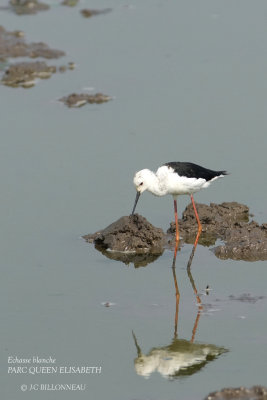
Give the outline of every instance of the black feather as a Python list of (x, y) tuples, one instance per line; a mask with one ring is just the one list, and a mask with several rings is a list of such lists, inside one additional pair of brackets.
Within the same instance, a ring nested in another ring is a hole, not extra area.
[(225, 175), (229, 174), (225, 171), (216, 171), (208, 169), (193, 163), (187, 162), (169, 162), (163, 165), (166, 166), (173, 168), (176, 173), (180, 176), (182, 177), (183, 176), (189, 178), (197, 178), (197, 179), (201, 178), (207, 180), (205, 181), (209, 181), (212, 179), (221, 175)]

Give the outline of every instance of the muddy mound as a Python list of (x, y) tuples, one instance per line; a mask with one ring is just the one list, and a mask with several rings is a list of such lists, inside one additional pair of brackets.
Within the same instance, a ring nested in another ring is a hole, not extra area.
[(204, 400), (231, 400), (235, 399), (246, 400), (267, 400), (267, 388), (262, 386), (252, 386), (254, 387), (248, 389), (243, 387), (235, 388), (225, 388), (220, 391), (214, 392), (209, 394)]
[[(267, 224), (260, 225), (254, 221), (249, 222), (249, 208), (245, 205), (234, 202), (225, 202), (221, 204), (210, 203), (210, 206), (203, 204), (196, 205), (202, 226), (202, 232), (199, 239), (199, 244), (210, 246), (215, 244), (217, 239), (223, 240), (224, 244), (215, 248), (214, 252), (216, 256), (222, 259), (229, 259), (252, 261), (263, 260), (267, 260)], [(185, 210), (179, 223), (179, 229), (183, 240), (187, 243), (194, 243), (195, 238), (198, 228), (192, 204), (190, 204)], [(175, 233), (175, 223), (172, 222), (168, 231), (171, 235)]]
[[(245, 205), (234, 202), (225, 202), (220, 204), (210, 203), (210, 205), (197, 203), (196, 205), (198, 213), (202, 226), (202, 235), (207, 233), (215, 239), (224, 237), (226, 229), (238, 222), (242, 221), (249, 222), (249, 208)], [(195, 237), (198, 227), (192, 203), (186, 207), (186, 208), (182, 215), (182, 219), (179, 222), (179, 230), (186, 243), (193, 235)], [(175, 233), (175, 223), (171, 222), (168, 233)]]
[[(218, 258), (250, 261), (267, 260), (267, 224), (260, 225), (254, 221), (249, 221), (249, 208), (245, 205), (234, 202), (218, 204), (211, 203), (210, 206), (203, 204), (197, 204), (198, 213), (203, 229), (199, 239), (199, 244), (209, 246), (214, 245), (217, 239), (221, 239), (225, 243), (214, 248), (213, 251)], [(104, 250), (106, 256), (126, 263), (135, 262), (144, 265), (153, 261), (146, 258), (138, 261), (131, 257), (120, 256), (118, 253), (131, 254), (160, 254), (168, 247), (173, 248), (175, 243), (175, 223), (171, 223), (170, 228), (165, 235), (161, 229), (156, 228), (143, 217), (137, 214), (121, 218), (103, 230), (92, 235), (83, 236), (87, 241), (94, 242), (97, 249), (101, 251)], [(197, 232), (197, 223), (192, 205), (191, 204), (185, 208), (181, 221), (179, 219), (179, 228), (182, 239), (181, 242), (193, 244), (195, 240)], [(111, 256), (110, 250), (113, 252)]]
[(115, 252), (119, 252), (134, 253), (138, 254), (142, 253), (161, 254), (164, 249), (165, 236), (163, 230), (155, 227), (139, 214), (134, 214), (136, 215), (122, 217), (104, 229), (94, 234), (82, 236), (83, 238), (89, 242), (93, 242), (98, 247), (111, 250)]
[(252, 261), (263, 260), (267, 260), (267, 224), (260, 225), (254, 221), (249, 222), (251, 223), (241, 223), (243, 222), (236, 223), (232, 226), (226, 229), (224, 234), (224, 238), (225, 244), (217, 247), (214, 250), (216, 256), (222, 259), (229, 259)]
[[(224, 234), (225, 229), (236, 222), (243, 221), (248, 222), (249, 218), (249, 208), (245, 205), (235, 202), (225, 202), (220, 204), (210, 203), (210, 206), (203, 204), (197, 204), (197, 210), (202, 224), (203, 232), (209, 231), (218, 234)], [(188, 205), (183, 214), (182, 225), (181, 227), (184, 231), (189, 232), (193, 229), (197, 231), (196, 217), (195, 216), (192, 204)]]

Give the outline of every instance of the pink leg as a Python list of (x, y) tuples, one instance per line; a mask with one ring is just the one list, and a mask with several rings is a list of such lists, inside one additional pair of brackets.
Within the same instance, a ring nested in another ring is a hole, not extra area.
[(179, 233), (178, 222), (177, 207), (177, 202), (175, 198), (174, 200), (174, 210), (175, 216), (176, 232), (176, 242), (180, 241), (179, 240)]
[(191, 195), (191, 199), (195, 214), (198, 224), (198, 231), (196, 239), (194, 245), (194, 247), (196, 247), (202, 230), (202, 226), (200, 222), (200, 221), (196, 208), (195, 203), (193, 197), (193, 195)]

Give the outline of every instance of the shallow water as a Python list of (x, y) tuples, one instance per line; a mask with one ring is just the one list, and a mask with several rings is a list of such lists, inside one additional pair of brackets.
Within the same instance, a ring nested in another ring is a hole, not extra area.
[[(218, 260), (208, 248), (198, 247), (190, 270), (203, 305), (195, 332), (194, 343), (217, 346), (227, 351), (192, 372), (169, 379), (153, 363), (149, 377), (136, 372), (137, 349), (133, 334), (143, 355), (160, 354), (174, 340), (176, 301), (172, 267), (173, 252), (167, 251), (152, 264), (137, 269), (109, 259), (81, 239), (81, 235), (98, 230), (131, 211), (135, 196), (132, 178), (135, 171), (145, 167), (155, 169), (164, 162), (176, 160), (195, 162), (212, 169), (227, 169), (231, 174), (195, 196), (198, 202), (238, 201), (248, 205), (258, 222), (267, 222), (266, 203), (266, 70), (267, 4), (262, 1), (145, 2), (129, 4), (113, 1), (82, 2), (74, 8), (60, 6), (57, 1), (50, 1), (51, 9), (34, 16), (18, 16), (6, 11), (0, 12), (0, 23), (9, 30), (18, 29), (25, 30), (27, 41), (42, 41), (67, 53), (66, 57), (50, 64), (61, 65), (73, 60), (77, 65), (76, 69), (40, 82), (29, 90), (1, 87), (1, 143), (0, 148), (1, 214), (1, 364), (2, 368), (1, 385), (6, 387), (5, 400), (27, 398), (30, 384), (87, 384), (86, 389), (76, 395), (81, 398), (106, 399), (201, 399), (211, 391), (227, 386), (266, 385), (266, 297), (253, 302), (232, 299), (246, 293), (254, 297), (266, 295), (266, 262), (253, 263)], [(186, 244), (177, 255), (176, 272), (180, 295), (177, 337), (190, 342), (199, 308), (186, 268), (192, 247)], [(8, 356), (54, 358), (57, 366), (101, 366), (101, 374), (8, 374)], [(145, 193), (138, 203), (138, 211), (155, 225), (166, 229), (173, 217), (171, 198), (157, 198)], [(87, 87), (114, 97), (113, 101), (100, 105), (89, 105), (79, 109), (69, 109), (56, 100), (73, 92), (82, 92)], [(80, 16), (79, 9), (88, 7), (96, 9), (111, 7), (112, 12), (87, 19)], [(55, 398), (74, 398), (76, 391), (56, 391)], [(48, 393), (39, 386), (31, 398), (47, 398)], [(189, 200), (182, 196), (177, 206), (180, 214)], [(22, 384), (29, 385), (25, 395), (20, 388)], [(207, 285), (211, 288), (208, 296), (204, 291)], [(170, 359), (164, 352), (163, 361)]]

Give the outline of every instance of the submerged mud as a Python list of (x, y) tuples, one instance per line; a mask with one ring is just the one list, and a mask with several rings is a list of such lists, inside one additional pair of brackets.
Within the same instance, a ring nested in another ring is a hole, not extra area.
[(108, 13), (112, 11), (112, 9), (111, 8), (108, 8), (100, 10), (94, 9), (83, 9), (80, 11), (82, 15), (86, 18), (90, 18), (90, 17), (99, 15)]
[(36, 0), (10, 0), (9, 3), (11, 8), (16, 14), (20, 15), (35, 14), (40, 11), (44, 11), (49, 9), (51, 7), (47, 4), (43, 3)]
[(254, 386), (250, 388), (239, 387), (237, 388), (225, 388), (219, 391), (211, 393), (203, 400), (232, 400), (236, 399), (243, 400), (267, 400), (267, 387), (259, 386)]
[[(249, 208), (245, 205), (233, 202), (218, 204), (210, 203), (210, 205), (198, 204), (196, 205), (202, 226), (202, 232), (200, 236), (198, 244), (208, 246), (215, 245), (217, 239), (223, 240), (223, 244), (213, 249), (215, 255), (221, 259), (225, 259), (229, 258), (237, 260), (255, 261), (267, 259), (267, 224), (260, 225), (253, 221), (249, 221), (250, 216), (249, 212)], [(87, 241), (94, 242), (98, 250), (103, 250), (108, 257), (118, 259), (114, 252), (126, 253), (151, 254), (161, 254), (166, 247), (174, 247), (175, 241), (175, 224), (173, 221), (166, 235), (161, 229), (156, 228), (143, 217), (137, 214), (133, 216), (123, 217), (106, 228), (92, 235), (83, 236)], [(186, 207), (179, 224), (181, 243), (194, 243), (196, 236), (198, 227), (192, 205)], [(133, 262), (134, 257), (128, 258), (128, 262)], [(120, 260), (127, 263), (123, 256)]]
[(32, 15), (37, 13), (40, 11), (45, 11), (49, 9), (50, 7), (48, 4), (40, 2), (36, 0), (9, 0), (9, 2), (8, 6), (1, 7), (0, 9), (12, 10), (14, 12), (18, 15)]
[(80, 0), (63, 0), (61, 3), (61, 4), (66, 6), (73, 7), (77, 5), (79, 1)]
[(42, 42), (32, 43), (26, 43), (24, 37), (24, 33), (21, 31), (14, 31), (10, 32), (6, 30), (0, 25), (0, 58), (20, 57), (24, 57), (35, 58), (40, 57), (48, 59), (56, 59), (65, 55), (64, 51), (52, 49), (46, 44)]
[(244, 293), (238, 296), (232, 295), (229, 296), (229, 300), (234, 301), (239, 301), (245, 303), (249, 303), (254, 304), (258, 301), (267, 298), (264, 296), (253, 296), (249, 293)]
[(113, 98), (109, 96), (101, 93), (98, 93), (91, 95), (83, 93), (84, 94), (76, 94), (74, 93), (60, 99), (59, 100), (69, 107), (76, 107), (76, 108), (84, 106), (86, 104), (101, 104), (109, 101)]
[(51, 77), (56, 71), (56, 66), (49, 66), (44, 62), (23, 62), (21, 63), (17, 63), (12, 65), (6, 70), (4, 75), (2, 79), (2, 83), (8, 86), (15, 87), (21, 87), (28, 88), (34, 86), (37, 78), (43, 79), (47, 79)]
[[(36, 78), (45, 79), (50, 78), (57, 70), (56, 66), (47, 65), (45, 62), (37, 61), (39, 62), (28, 61), (11, 64), (6, 60), (10, 58), (27, 57), (32, 59), (36, 58), (57, 59), (65, 55), (63, 51), (50, 48), (48, 45), (42, 42), (34, 43), (25, 43), (24, 34), (22, 31), (14, 31), (10, 32), (6, 30), (0, 25), (0, 59), (5, 65), (5, 71), (0, 81), (5, 85), (13, 87), (21, 87), (28, 88), (34, 86), (36, 82)], [(57, 69), (61, 72), (68, 69), (73, 69), (72, 67), (73, 63), (69, 63), (68, 67), (61, 66)]]

